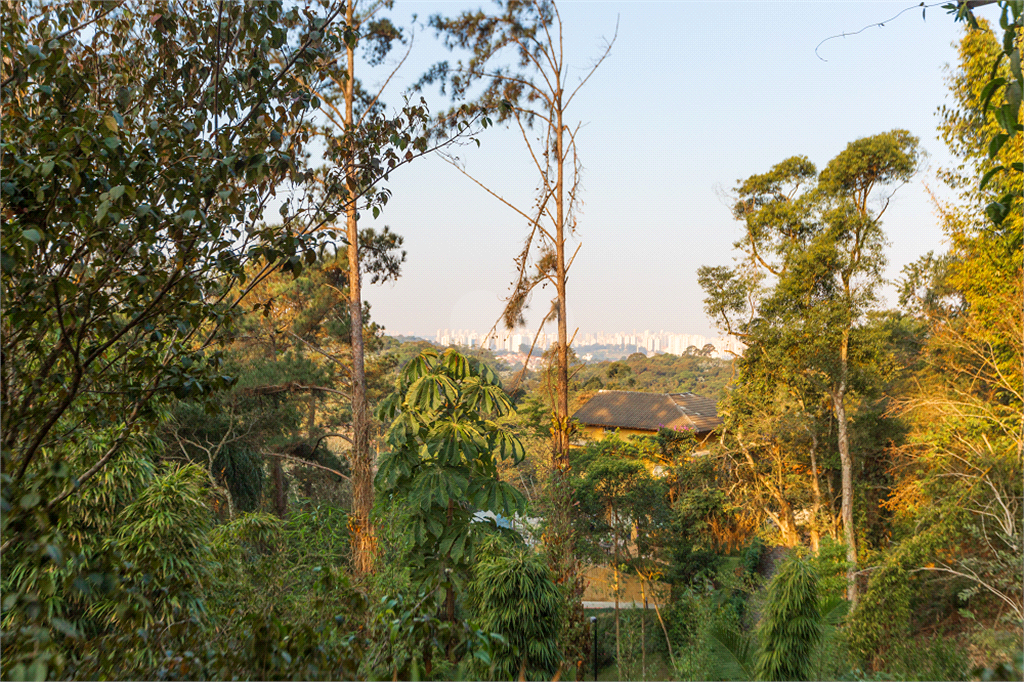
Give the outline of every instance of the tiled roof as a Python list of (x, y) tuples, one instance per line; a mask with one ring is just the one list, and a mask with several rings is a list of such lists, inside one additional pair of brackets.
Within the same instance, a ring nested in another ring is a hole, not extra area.
[(717, 416), (715, 401), (691, 393), (667, 394), (602, 390), (575, 412), (573, 417), (584, 425), (656, 431), (660, 428), (675, 428), (688, 427), (700, 432), (709, 432), (724, 421)]
[(717, 414), (716, 402), (711, 399), (699, 396), (692, 393), (680, 393), (678, 394), (669, 394), (684, 414), (692, 423), (698, 432), (710, 431), (724, 422)]

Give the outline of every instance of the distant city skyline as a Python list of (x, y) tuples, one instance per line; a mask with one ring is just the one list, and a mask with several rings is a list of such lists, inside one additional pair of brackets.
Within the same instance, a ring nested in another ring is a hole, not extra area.
[[(714, 348), (713, 355), (717, 357), (730, 357), (743, 354), (744, 345), (736, 339), (722, 336), (711, 337), (700, 334), (683, 334), (660, 330), (655, 332), (648, 329), (643, 331), (613, 332), (600, 331), (576, 334), (570, 345), (574, 348), (584, 348), (592, 346), (611, 346), (648, 354), (667, 353), (682, 356), (691, 346), (699, 351), (710, 343)], [(466, 329), (439, 328), (432, 337), (420, 334), (402, 334), (430, 339), (442, 346), (456, 345), (477, 348), (486, 344), (488, 350), (515, 353), (532, 345), (536, 356), (541, 354), (557, 341), (557, 333), (522, 330), (496, 330), (492, 333)]]

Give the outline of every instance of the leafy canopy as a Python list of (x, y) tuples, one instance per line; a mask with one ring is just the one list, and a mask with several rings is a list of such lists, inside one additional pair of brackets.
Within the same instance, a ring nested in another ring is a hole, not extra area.
[(446, 583), (455, 577), (451, 571), (467, 568), (474, 554), (481, 520), (473, 515), (484, 510), (509, 517), (525, 513), (525, 499), (514, 487), (498, 479), (498, 462), (508, 459), (517, 464), (525, 455), (523, 444), (497, 421), (512, 412), (511, 402), (502, 389), (499, 377), (487, 366), (450, 348), (440, 353), (432, 349), (421, 352), (404, 369), (395, 392), (383, 400), (376, 412), (377, 418), (391, 423), (386, 437), (391, 450), (381, 455), (376, 484), (382, 494), (403, 497), (411, 509), (411, 533), (418, 550), (413, 562), (418, 578), (439, 577)]

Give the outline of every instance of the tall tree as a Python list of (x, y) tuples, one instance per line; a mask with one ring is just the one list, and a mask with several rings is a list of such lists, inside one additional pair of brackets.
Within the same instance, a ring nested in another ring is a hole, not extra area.
[[(611, 51), (614, 36), (590, 69), (575, 83), (570, 82), (569, 57), (564, 48), (565, 26), (554, 0), (496, 0), (497, 12), (464, 12), (453, 19), (435, 15), (429, 22), (444, 38), (447, 48), (469, 50), (473, 55), (466, 61), (437, 63), (421, 80), (420, 86), (439, 82), (456, 100), (466, 98), (473, 86), (484, 83), (484, 92), (468, 108), (498, 112), (498, 120), (519, 130), (539, 180), (534, 207), (518, 207), (466, 172), (456, 158), (448, 158), (452, 165), (528, 222), (529, 231), (516, 262), (518, 273), (501, 319), (509, 329), (526, 324), (523, 313), (535, 288), (551, 284), (556, 294), (540, 322), (538, 330), (554, 319), (558, 332), (555, 361), (557, 392), (551, 423), (551, 475), (548, 484), (548, 534), (554, 571), (559, 582), (568, 587), (575, 610), (566, 621), (565, 642), (585, 648), (588, 642), (580, 599), (584, 588), (573, 546), (571, 524), (566, 511), (572, 508), (571, 489), (566, 483), (571, 426), (569, 406), (570, 338), (567, 314), (567, 276), (580, 246), (573, 249), (570, 242), (577, 229), (581, 164), (575, 139), (581, 124), (571, 124), (568, 113), (572, 101)], [(458, 125), (458, 119), (446, 113), (440, 120), (448, 126)], [(536, 143), (528, 131), (539, 124), (543, 131)]]
[(358, 207), (351, 198), (361, 195), (360, 176), (357, 166), (359, 150), (355, 143), (355, 129), (372, 110), (379, 96), (363, 104), (361, 113), (356, 109), (359, 92), (356, 74), (356, 48), (361, 38), (376, 42), (377, 50), (370, 58), (379, 63), (389, 51), (393, 41), (401, 36), (388, 19), (373, 21), (377, 12), (394, 4), (386, 0), (361, 4), (356, 0), (349, 0), (345, 5), (346, 35), (345, 68), (333, 82), (341, 91), (342, 113), (332, 106), (335, 115), (342, 114), (341, 120), (329, 119), (342, 134), (338, 152), (345, 195), (350, 199), (345, 202), (345, 241), (347, 245), (349, 314), (351, 322), (351, 369), (352, 443), (350, 459), (353, 477), (353, 565), (358, 574), (372, 572), (375, 550), (375, 537), (370, 517), (373, 505), (373, 457), (370, 446), (370, 415), (366, 395), (366, 384), (363, 331), (363, 310), (358, 221)]
[[(1003, 129), (985, 105), (985, 81), (996, 62), (998, 78), (1012, 78), (1009, 65), (996, 61), (1001, 46), (986, 24), (979, 20), (977, 28), (966, 30), (958, 45), (959, 62), (948, 71), (952, 105), (940, 109), (939, 131), (960, 163), (939, 173), (960, 197), (938, 205), (941, 222), (950, 242), (950, 252), (937, 260), (945, 265), (920, 278), (936, 260), (929, 255), (907, 269), (908, 281), (921, 280), (921, 300), (938, 302), (918, 311), (928, 327), (920, 364), (895, 407), (911, 426), (907, 445), (896, 454), (896, 486), (888, 504), (915, 531), (900, 539), (884, 572), (898, 566), (903, 570), (935, 572), (969, 581), (967, 593), (991, 600), (1019, 628), (1024, 619), (1024, 591), (1021, 587), (1020, 568), (1024, 552), (1024, 528), (1021, 523), (1022, 475), (1024, 468), (1024, 323), (1024, 269), (1020, 260), (1024, 242), (1024, 216), (1014, 210), (994, 225), (988, 206), (1022, 190), (1020, 171), (998, 174), (981, 190), (977, 181), (998, 164), (1010, 169), (1020, 164), (1024, 151), (1019, 144), (1005, 144), (990, 158), (991, 137)], [(883, 595), (888, 586), (880, 574), (876, 591)]]
[(1020, 149), (1014, 137), (1024, 129), (1019, 117), (1024, 93), (1024, 74), (1021, 63), (1021, 49), (1024, 42), (1024, 4), (1018, 0), (959, 0), (944, 7), (951, 13), (956, 13), (956, 21), (965, 21), (972, 30), (982, 35), (991, 31), (987, 21), (977, 19), (972, 10), (984, 5), (997, 4), (1001, 10), (999, 23), (1003, 33), (1001, 42), (992, 41), (990, 52), (994, 57), (991, 66), (987, 65), (974, 83), (979, 105), (975, 110), (974, 117), (989, 120), (978, 126), (987, 128), (981, 136), (987, 146), (985, 153), (989, 163), (977, 186), (983, 192), (993, 178), (1009, 180), (1000, 192), (996, 192), (984, 209), (989, 219), (997, 228), (1008, 218), (1020, 215), (1017, 205), (1024, 197), (1024, 187), (1020, 182), (1024, 177), (1024, 164), (1019, 160), (1009, 160), (999, 153), (1005, 148)]
[[(853, 509), (855, 456), (851, 453), (847, 399), (860, 367), (871, 361), (872, 348), (866, 335), (858, 344), (858, 334), (874, 304), (885, 261), (882, 219), (894, 192), (916, 172), (918, 157), (918, 140), (905, 130), (896, 130), (853, 141), (819, 173), (807, 157), (793, 157), (773, 167), (768, 173), (752, 176), (738, 186), (733, 215), (744, 224), (744, 235), (734, 244), (744, 257), (739, 268), (701, 267), (698, 278), (707, 295), (706, 310), (725, 329), (741, 338), (757, 340), (783, 352), (793, 370), (827, 395), (836, 421), (837, 445), (842, 467), (842, 520), (850, 567), (848, 597), (856, 601), (856, 538)], [(769, 286), (762, 282), (767, 276), (773, 281)]]
[[(232, 296), (239, 282), (254, 283), (245, 266), (261, 262), (260, 274), (301, 267), (303, 253), (313, 255), (302, 233), (265, 227), (262, 210), (279, 183), (301, 179), (302, 138), (283, 144), (282, 133), (303, 117), (309, 106), (297, 81), (328, 48), (304, 38), (288, 49), (289, 26), (301, 25), (300, 13), (272, 2), (248, 8), (200, 4), (151, 13), (149, 7), (127, 2), (101, 12), (88, 9), (29, 18), (29, 5), (4, 4), (3, 286), (6, 305), (3, 340), (4, 453), (20, 481), (39, 459), (48, 460), (92, 429), (105, 430), (110, 441), (79, 479), (82, 484), (116, 455), (131, 435), (151, 428), (158, 416), (157, 405), (174, 396), (201, 396), (231, 381), (218, 373), (219, 354), (211, 351), (218, 332), (238, 313), (245, 286)], [(272, 52), (284, 49), (289, 56), (275, 69)], [(184, 41), (196, 47), (185, 58), (177, 46)], [(232, 39), (219, 35), (226, 24), (233, 26)], [(316, 21), (330, 23), (338, 18), (329, 12)]]
[[(102, 478), (103, 469), (150, 435), (174, 398), (205, 399), (235, 382), (222, 368), (219, 345), (253, 287), (277, 270), (296, 274), (317, 257), (316, 242), (331, 235), (331, 206), (309, 213), (306, 221), (290, 218), (282, 225), (267, 225), (265, 209), (281, 186), (305, 187), (311, 176), (305, 165), (310, 117), (321, 101), (308, 90), (345, 47), (344, 7), (315, 2), (228, 3), (188, 0), (155, 4), (130, 0), (102, 5), (64, 3), (57, 10), (37, 12), (38, 3), (3, 2), (2, 89), (3, 124), (0, 252), (4, 309), (0, 347), (4, 524), (5, 561), (46, 563), (60, 557), (59, 517), (67, 499)], [(363, 187), (372, 187), (390, 169), (406, 161), (396, 151), (416, 142), (411, 132), (426, 111), (412, 108), (400, 120), (379, 118), (356, 137)], [(25, 631), (46, 640), (46, 616), (31, 618), (35, 596), (24, 592), (15, 610), (37, 623)], [(20, 615), (4, 621), (18, 627)]]
[[(3, 2), (1, 83), (3, 118), (0, 254), (4, 307), (0, 348), (5, 562), (44, 563), (58, 558), (63, 541), (53, 520), (61, 516), (65, 501), (102, 476), (103, 469), (150, 434), (174, 396), (202, 398), (233, 383), (222, 371), (215, 343), (240, 309), (234, 286), (252, 283), (247, 266), (259, 263), (263, 272), (301, 267), (304, 253), (313, 255), (308, 234), (300, 230), (268, 228), (263, 218), (266, 204), (282, 183), (303, 181), (303, 136), (291, 134), (313, 106), (301, 85), (339, 45), (331, 40), (316, 41), (307, 25), (336, 26), (339, 10), (274, 2), (242, 3), (184, 2), (68, 3), (41, 13), (35, 3)], [(18, 607), (5, 614), (5, 628), (43, 638), (24, 650), (46, 651), (46, 621), (33, 616), (33, 594), (16, 595)], [(5, 638), (5, 651), (18, 651), (21, 645)]]
[[(436, 64), (423, 78), (420, 85), (438, 82), (450, 88), (452, 99), (464, 99), (472, 86), (484, 81), (485, 90), (472, 106), (489, 111), (499, 111), (498, 121), (513, 124), (519, 129), (541, 183), (533, 210), (517, 207), (468, 174), (453, 158), (453, 165), (527, 221), (530, 229), (517, 261), (518, 276), (503, 314), (504, 325), (510, 329), (525, 323), (523, 313), (536, 286), (551, 284), (557, 293), (540, 325), (556, 319), (558, 332), (557, 361), (557, 398), (552, 435), (554, 454), (565, 465), (569, 435), (568, 413), (569, 343), (566, 296), (566, 278), (579, 247), (570, 253), (569, 239), (576, 233), (581, 164), (575, 139), (581, 125), (569, 122), (568, 109), (577, 94), (610, 52), (615, 37), (578, 83), (570, 84), (568, 57), (564, 48), (564, 25), (556, 3), (550, 0), (498, 1), (499, 13), (467, 12), (450, 19), (435, 14), (429, 22), (444, 37), (446, 47), (472, 50), (472, 57), (466, 62)], [(527, 131), (539, 122), (544, 132), (539, 142), (533, 142)], [(454, 120), (445, 115), (441, 120), (451, 125)], [(511, 57), (515, 66), (504, 64)]]
[[(379, 265), (380, 244), (397, 238), (386, 229), (382, 235), (358, 227), (360, 211), (371, 210), (376, 218), (390, 197), (389, 189), (381, 186), (393, 170), (473, 132), (474, 114), (461, 108), (451, 115), (455, 122), (448, 134), (436, 134), (433, 143), (425, 103), (408, 104), (396, 118), (388, 118), (383, 100), (384, 91), (408, 57), (412, 44), (375, 92), (366, 90), (356, 72), (362, 68), (356, 50), (362, 46), (365, 67), (382, 66), (396, 43), (406, 43), (406, 36), (384, 13), (393, 7), (393, 0), (351, 0), (344, 4), (344, 57), (329, 64), (319, 80), (307, 82), (307, 89), (322, 102), (320, 122), (312, 128), (325, 139), (328, 163), (319, 174), (321, 194), (310, 213), (315, 219), (331, 223), (339, 217), (345, 221), (341, 239), (347, 254), (347, 296), (351, 327), (350, 332), (351, 362), (349, 367), (352, 414), (351, 461), (353, 489), (354, 568), (361, 575), (373, 571), (376, 540), (370, 517), (373, 504), (374, 455), (371, 446), (372, 421), (367, 399), (366, 354), (362, 289), (368, 248), (378, 255), (370, 265)], [(397, 267), (404, 260), (405, 253), (388, 255), (391, 262), (389, 276), (397, 276)], [(373, 271), (373, 283), (386, 280), (379, 268)], [(378, 152), (390, 144), (391, 148), (383, 156)]]

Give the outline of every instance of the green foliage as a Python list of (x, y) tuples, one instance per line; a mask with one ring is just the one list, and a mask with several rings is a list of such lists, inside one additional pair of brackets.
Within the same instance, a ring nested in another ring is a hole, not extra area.
[[(699, 589), (689, 588), (680, 592), (672, 603), (662, 610), (676, 652), (675, 659), (678, 679), (723, 680), (771, 679), (761, 667), (767, 658), (765, 637), (774, 637), (774, 659), (780, 659), (780, 641), (789, 644), (802, 640), (801, 623), (816, 622), (820, 635), (810, 649), (805, 641), (795, 647), (804, 652), (798, 662), (808, 679), (838, 679), (849, 670), (842, 634), (838, 627), (849, 605), (842, 599), (815, 600), (812, 605), (803, 600), (803, 617), (796, 612), (780, 613), (781, 602), (777, 599), (772, 605), (773, 592), (760, 589), (758, 581), (723, 570), (714, 582), (707, 583)], [(790, 607), (801, 590), (786, 590), (777, 582), (775, 591), (789, 598)], [(789, 559), (803, 563), (802, 573), (813, 572), (812, 564), (803, 559)], [(751, 630), (750, 617), (760, 617), (760, 626)], [(794, 580), (783, 580), (791, 587)]]
[[(632, 442), (625, 442), (614, 433), (600, 441), (588, 443), (584, 449), (573, 453), (571, 462), (572, 470), (580, 475), (570, 479), (579, 508), (574, 520), (578, 535), (577, 545), (580, 551), (590, 553), (596, 560), (604, 562), (610, 557), (616, 564), (639, 565), (654, 558), (656, 552), (664, 543), (669, 517), (669, 503), (666, 485), (651, 474), (643, 457), (643, 449)], [(626, 545), (635, 532), (635, 551), (629, 551)], [(611, 558), (602, 546), (611, 546)]]
[(413, 559), (417, 579), (438, 579), (445, 585), (458, 578), (446, 569), (466, 570), (473, 556), (480, 532), (473, 529), (487, 524), (473, 523), (476, 511), (490, 511), (508, 517), (525, 512), (525, 499), (515, 488), (498, 479), (497, 464), (503, 460), (520, 461), (524, 455), (523, 444), (496, 421), (513, 409), (497, 375), (484, 364), (449, 349), (440, 354), (433, 350), (423, 351), (405, 367), (395, 392), (383, 401), (377, 411), (378, 418), (391, 423), (386, 438), (392, 450), (382, 454), (376, 483), (382, 495), (403, 497), (410, 511), (410, 533), (417, 549)]
[(1024, 651), (1019, 650), (1014, 653), (1010, 662), (1003, 662), (996, 665), (976, 668), (972, 672), (973, 675), (984, 682), (992, 680), (1016, 680), (1024, 676)]
[(563, 600), (543, 556), (523, 546), (510, 546), (493, 540), (478, 556), (472, 570), (472, 579), (467, 588), (469, 607), (475, 614), (474, 622), (481, 630), (502, 635), (504, 642), (496, 645), (492, 654), (489, 676), (495, 679), (513, 679), (524, 673), (528, 679), (549, 679), (558, 671), (562, 657), (557, 645), (562, 620)]
[(951, 244), (946, 267), (929, 287), (935, 292), (951, 291), (958, 303), (932, 311), (917, 360), (897, 410), (909, 427), (906, 447), (895, 451), (893, 492), (884, 505), (894, 513), (894, 541), (869, 579), (867, 606), (851, 614), (850, 649), (859, 660), (879, 666), (927, 620), (966, 619), (971, 627), (1009, 627), (1019, 634), (1024, 612), (1020, 567), (1024, 551), (1024, 536), (1020, 524), (1022, 491), (1021, 317), (1005, 311), (1019, 308), (1022, 295), (1020, 254), (1024, 218), (1014, 210), (994, 225), (984, 210), (986, 202), (1001, 201), (1000, 195), (1020, 193), (1021, 173), (1001, 173), (980, 189), (976, 181), (996, 164), (1020, 163), (1021, 144), (1005, 144), (992, 159), (988, 142), (1001, 128), (984, 103), (986, 84), (993, 76), (1008, 77), (999, 42), (981, 21), (976, 29), (968, 30), (958, 44), (959, 62), (948, 70), (952, 104), (940, 110), (942, 136), (959, 162), (941, 175), (960, 194), (958, 203), (942, 205), (941, 216)]
[(822, 601), (826, 602), (843, 597), (846, 586), (846, 572), (848, 568), (846, 558), (846, 549), (844, 545), (827, 536), (821, 540), (818, 553), (813, 555), (808, 558), (818, 576), (818, 589)]
[[(660, 354), (649, 358), (642, 354), (634, 354), (622, 361), (593, 363), (583, 366), (574, 376), (574, 382), (584, 391), (603, 389), (669, 393), (692, 392), (709, 398), (720, 399), (725, 395), (725, 388), (732, 379), (733, 360), (712, 358), (699, 355), (682, 355)], [(584, 354), (587, 349), (583, 348), (578, 351)]]
[[(899, 129), (852, 141), (819, 173), (806, 157), (792, 157), (740, 183), (732, 213), (744, 223), (745, 235), (734, 244), (743, 263), (734, 268), (702, 267), (697, 276), (707, 295), (705, 309), (722, 328), (747, 344), (735, 388), (719, 408), (726, 421), (721, 444), (734, 465), (727, 469), (736, 482), (731, 488), (741, 518), (749, 528), (770, 521), (784, 545), (800, 544), (796, 509), (811, 510), (811, 532), (819, 537), (834, 512), (822, 496), (822, 473), (840, 470), (841, 520), (848, 553), (850, 594), (856, 595), (857, 527), (863, 530), (865, 510), (854, 481), (868, 468), (867, 461), (877, 450), (878, 436), (890, 429), (881, 419), (881, 389), (899, 369), (890, 343), (899, 327), (875, 315), (885, 261), (885, 237), (881, 220), (895, 189), (914, 175), (920, 158), (917, 138)], [(860, 433), (850, 423), (867, 423)]]
[[(975, 140), (974, 146), (987, 151), (987, 168), (980, 180), (979, 190), (983, 191), (993, 178), (1009, 180), (1009, 187), (996, 194), (997, 198), (985, 207), (985, 213), (998, 230), (1009, 217), (1020, 221), (1020, 211), (1014, 208), (1024, 195), (1024, 187), (1021, 183), (1024, 171), (1019, 151), (1022, 146), (1013, 142), (1018, 132), (1024, 130), (1020, 120), (1021, 101), (1024, 94), (1024, 76), (1021, 69), (1021, 47), (1024, 36), (1024, 5), (1018, 0), (1000, 0), (998, 4), (1002, 10), (999, 22), (1003, 32), (1002, 41), (991, 40), (996, 57), (990, 69), (973, 78), (973, 89), (978, 100)], [(988, 33), (987, 23), (974, 17), (972, 3), (962, 1), (944, 6), (951, 13), (955, 13), (958, 21), (967, 21), (974, 33)], [(1009, 148), (1018, 150), (1016, 156), (1008, 158), (1000, 152)]]
[(675, 663), (679, 679), (709, 680), (752, 679), (754, 660), (751, 638), (743, 632), (740, 616), (733, 601), (725, 598), (728, 591), (709, 591), (705, 585), (703, 589), (686, 588), (662, 613), (675, 651)]
[[(113, 15), (80, 5), (32, 19), (16, 5), (4, 5), (4, 62), (14, 69), (4, 81), (3, 211), (4, 362), (5, 449), (19, 481), (50, 439), (70, 439), (81, 419), (89, 429), (112, 428), (111, 457), (129, 435), (150, 429), (158, 416), (156, 408), (174, 395), (200, 397), (232, 383), (219, 370), (219, 355), (204, 348), (213, 322), (225, 325), (233, 315), (235, 300), (227, 295), (231, 284), (246, 280), (245, 264), (262, 259), (297, 270), (307, 243), (288, 229), (273, 231), (261, 223), (263, 201), (280, 182), (301, 179), (302, 137), (282, 146), (281, 133), (308, 110), (310, 98), (298, 96), (311, 64), (297, 58), (311, 48), (308, 41), (283, 65), (273, 58), (288, 38), (288, 26), (298, 15), (274, 1), (246, 11), (232, 5), (226, 18), (246, 27), (230, 51), (223, 50), (210, 26), (218, 20), (215, 5), (203, 2), (185, 14), (167, 8), (157, 15), (132, 2)], [(280, 105), (280, 114), (273, 125), (256, 125), (257, 116)], [(219, 83), (201, 76), (211, 68), (225, 71)], [(177, 44), (192, 45), (188, 59), (180, 59)]]
[(851, 652), (858, 660), (869, 663), (875, 653), (892, 642), (902, 640), (909, 634), (911, 609), (912, 587), (906, 568), (891, 560), (888, 564), (872, 572), (867, 589), (851, 616), (847, 635)]
[(908, 639), (895, 643), (887, 652), (879, 666), (896, 679), (905, 680), (966, 680), (970, 671), (968, 654), (955, 638), (937, 634), (929, 638)]
[[(64, 502), (89, 486), (101, 485), (104, 468), (151, 434), (173, 398), (203, 399), (232, 383), (211, 343), (239, 312), (232, 288), (246, 281), (252, 263), (299, 272), (314, 243), (292, 225), (271, 229), (262, 221), (266, 201), (282, 182), (304, 182), (302, 121), (316, 105), (305, 87), (322, 61), (341, 46), (337, 12), (267, 2), (249, 6), (200, 2), (154, 8), (148, 3), (128, 2), (109, 7), (74, 1), (39, 12), (36, 3), (3, 4), (3, 125), (0, 250), (4, 309), (2, 324), (2, 380), (5, 566), (40, 566), (36, 547), (63, 567), (61, 527), (68, 513)], [(55, 638), (27, 645), (24, 626), (40, 636), (67, 628), (36, 613), (37, 597), (11, 592), (5, 606), (4, 650), (42, 675), (60, 674)], [(87, 557), (92, 583), (117, 583), (114, 567)], [(233, 25), (235, 39), (222, 42), (220, 26)], [(319, 23), (319, 39), (304, 27), (309, 20)], [(166, 537), (157, 525), (134, 529)]]
[(711, 676), (707, 679), (736, 680), (766, 679), (758, 677), (755, 672), (757, 663), (754, 640), (751, 636), (738, 630), (719, 627), (711, 630), (707, 634), (708, 652), (712, 660), (710, 667)]
[[(119, 516), (119, 528), (109, 541), (130, 567), (122, 576), (122, 580), (141, 594), (148, 603), (141, 615), (141, 624), (148, 626), (158, 621), (165, 624), (184, 618), (199, 618), (203, 616), (202, 595), (210, 576), (209, 549), (206, 538), (212, 524), (212, 518), (204, 502), (206, 473), (196, 466), (186, 465), (158, 475), (141, 493), (137, 499), (123, 509)], [(110, 612), (113, 605), (101, 610)]]
[(674, 587), (695, 584), (714, 578), (722, 562), (721, 548), (714, 535), (711, 522), (724, 519), (728, 502), (725, 494), (720, 488), (714, 462), (710, 457), (684, 457), (678, 458), (676, 465), (668, 470), (667, 476), (670, 487), (670, 497), (676, 497), (672, 502), (669, 550), (671, 562), (664, 579)]
[(758, 572), (761, 561), (766, 552), (766, 547), (764, 542), (760, 536), (755, 536), (747, 547), (743, 552), (741, 559), (743, 569), (746, 574), (752, 575)]
[(767, 603), (758, 628), (758, 633), (761, 644), (757, 662), (757, 679), (772, 680), (808, 680), (810, 657), (822, 635), (822, 618), (819, 608), (818, 579), (817, 573), (809, 563), (796, 557), (789, 557), (767, 587)]
[(172, 408), (170, 418), (162, 424), (159, 433), (167, 443), (172, 455), (182, 453), (186, 459), (207, 470), (213, 480), (226, 488), (235, 509), (244, 512), (255, 511), (262, 501), (264, 486), (264, 461), (258, 449), (265, 443), (265, 430), (271, 429), (270, 422), (278, 415), (266, 414), (269, 410), (253, 410), (241, 416), (237, 400), (215, 411), (205, 409), (204, 405), (193, 401), (179, 401)]

